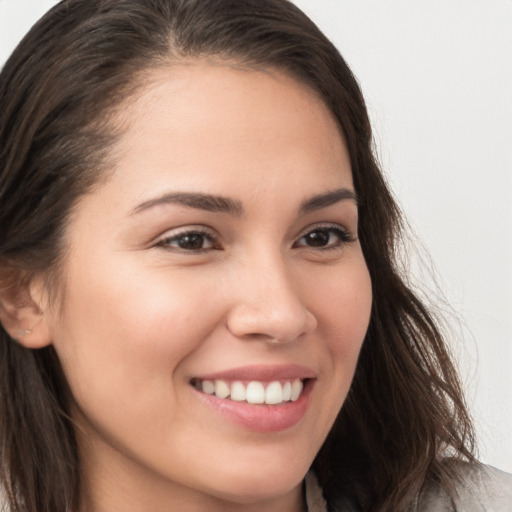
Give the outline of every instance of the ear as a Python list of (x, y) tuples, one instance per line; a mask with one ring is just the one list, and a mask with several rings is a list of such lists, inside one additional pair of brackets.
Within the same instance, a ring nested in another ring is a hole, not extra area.
[(7, 280), (3, 271), (0, 280), (0, 321), (8, 334), (26, 348), (37, 349), (51, 344), (51, 336), (44, 313), (45, 307), (43, 288), (40, 281), (36, 278), (30, 280), (22, 278), (19, 271), (10, 271)]

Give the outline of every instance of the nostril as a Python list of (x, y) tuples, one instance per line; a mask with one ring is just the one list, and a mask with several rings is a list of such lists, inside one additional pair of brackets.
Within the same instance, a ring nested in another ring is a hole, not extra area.
[(255, 341), (264, 341), (268, 343), (279, 343), (279, 340), (276, 339), (268, 335), (259, 333), (249, 333), (243, 336), (243, 338), (247, 339), (251, 339)]

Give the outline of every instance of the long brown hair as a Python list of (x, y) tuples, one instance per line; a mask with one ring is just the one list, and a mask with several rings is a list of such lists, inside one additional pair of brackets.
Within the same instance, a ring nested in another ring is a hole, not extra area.
[[(473, 432), (456, 373), (434, 316), (407, 285), (397, 263), (396, 247), (401, 235), (401, 215), (372, 153), (372, 134), (364, 100), (353, 74), (338, 51), (299, 9), (286, 0), (63, 0), (41, 19), (18, 46), (0, 73), (0, 294), (43, 271), (50, 287), (57, 286), (60, 260), (64, 254), (63, 231), (76, 199), (88, 191), (107, 173), (109, 148), (119, 134), (109, 121), (112, 111), (144, 85), (145, 72), (178, 59), (214, 56), (246, 67), (282, 69), (317, 92), (338, 120), (347, 142), (356, 192), (359, 199), (360, 239), (373, 284), (372, 315), (351, 390), (331, 432), (313, 464), (331, 511), (350, 506), (357, 510), (399, 511), (413, 509), (424, 489), (435, 484), (449, 490), (455, 476), (444, 456), (473, 461)], [(78, 506), (80, 491), (80, 465), (73, 426), (69, 416), (70, 393), (53, 347), (36, 350), (25, 349), (0, 328), (0, 407), (1, 479), (13, 512), (66, 512)]]

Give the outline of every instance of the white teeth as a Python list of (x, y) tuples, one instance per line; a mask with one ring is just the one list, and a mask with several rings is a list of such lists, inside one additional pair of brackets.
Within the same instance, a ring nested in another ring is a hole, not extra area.
[(204, 380), (206, 381), (202, 381), (201, 387), (203, 392), (207, 393), (208, 394), (214, 394), (215, 392), (215, 385), (212, 381)]
[(290, 401), (291, 399), (291, 389), (292, 387), (290, 382), (286, 382), (284, 386), (283, 387), (283, 401)]
[(263, 384), (260, 382), (255, 381), (251, 381), (248, 385), (246, 389), (246, 402), (253, 404), (263, 404), (265, 401), (265, 390)]
[(299, 397), (303, 389), (303, 385), (302, 381), (297, 379), (293, 383), (291, 387), (291, 401), (296, 401)]
[(227, 398), (230, 394), (230, 389), (226, 382), (221, 380), (216, 380), (215, 383), (215, 395), (220, 398)]
[(271, 382), (267, 387), (265, 391), (265, 404), (277, 404), (283, 402), (283, 388), (280, 382)]
[(246, 391), (245, 386), (240, 382), (236, 381), (232, 383), (231, 390), (231, 397), (230, 395), (231, 400), (238, 401), (245, 401), (246, 399)]
[(257, 381), (251, 381), (245, 386), (241, 381), (235, 381), (230, 384), (223, 380), (218, 379), (214, 381), (208, 380), (194, 382), (194, 386), (205, 393), (216, 396), (223, 399), (229, 398), (234, 401), (245, 401), (251, 404), (263, 404), (274, 405), (286, 402), (298, 400), (303, 390), (303, 382), (299, 379), (283, 382), (277, 381), (273, 381), (267, 384)]

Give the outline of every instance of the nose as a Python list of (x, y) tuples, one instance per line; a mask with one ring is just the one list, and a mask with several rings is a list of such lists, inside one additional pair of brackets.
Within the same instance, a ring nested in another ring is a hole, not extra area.
[(232, 306), (228, 314), (227, 325), (231, 333), (240, 338), (265, 340), (271, 343), (285, 343), (293, 341), (305, 334), (314, 331), (317, 325), (317, 320), (315, 316), (308, 308), (300, 291), (300, 284), (294, 279), (281, 258), (275, 258), (272, 262), (257, 261), (252, 264), (245, 264), (243, 269), (236, 273)]

